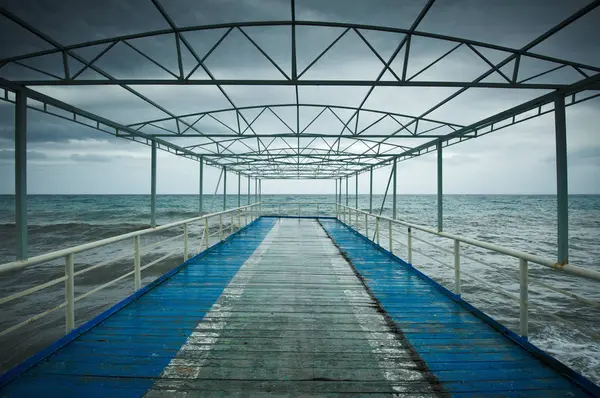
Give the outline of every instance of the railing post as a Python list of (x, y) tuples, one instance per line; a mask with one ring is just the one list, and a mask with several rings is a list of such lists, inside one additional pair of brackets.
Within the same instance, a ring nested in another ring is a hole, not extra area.
[(233, 210), (230, 214), (230, 234), (233, 234), (234, 232), (234, 214)]
[(206, 249), (208, 249), (209, 245), (209, 234), (208, 221), (208, 217), (205, 217), (204, 220), (204, 232)]
[(247, 206), (244, 210), (245, 224), (245, 226), (248, 225), (248, 208)]
[(187, 261), (188, 257), (189, 250), (188, 249), (188, 224), (186, 223), (184, 223), (184, 262)]
[(521, 337), (527, 339), (528, 335), (528, 263), (525, 259), (520, 259), (519, 273), (520, 277), (520, 333)]
[(379, 218), (380, 217), (376, 216), (376, 228), (375, 226), (376, 232), (376, 242), (378, 246), (380, 244), (379, 233)]
[(141, 287), (141, 264), (140, 241), (140, 235), (134, 237), (134, 283), (135, 291), (138, 291)]
[(412, 265), (412, 231), (411, 227), (408, 227), (407, 239), (408, 257), (408, 263)]
[(223, 238), (223, 234), (222, 221), (222, 214), (219, 214), (219, 238), (222, 242)]
[(460, 243), (459, 241), (455, 239), (454, 242), (454, 262), (455, 284), (455, 294), (460, 296), (461, 294), (461, 285), (460, 262)]
[(365, 237), (366, 235), (368, 239), (368, 213), (365, 213)]
[(66, 312), (66, 332), (67, 334), (74, 329), (75, 321), (75, 313), (74, 286), (74, 254), (72, 253), (65, 256), (65, 274), (66, 278), (65, 283), (65, 290)]
[(393, 253), (392, 233), (392, 221), (390, 220), (388, 220), (389, 234), (389, 249), (390, 253)]

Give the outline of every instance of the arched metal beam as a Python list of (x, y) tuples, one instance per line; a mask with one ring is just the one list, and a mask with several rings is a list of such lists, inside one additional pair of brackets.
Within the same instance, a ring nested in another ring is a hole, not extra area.
[[(133, 34), (117, 36), (98, 40), (88, 41), (46, 50), (34, 52), (17, 56), (7, 57), (0, 60), (0, 64), (10, 62), (17, 61), (38, 56), (51, 54), (105, 44), (109, 45), (116, 42), (163, 35), (208, 30), (251, 27), (296, 26), (330, 27), (335, 28), (367, 30), (371, 31), (407, 34), (414, 36), (437, 39), (494, 50), (531, 57), (542, 60), (600, 72), (600, 67), (548, 56), (529, 51), (525, 51), (501, 45), (458, 37), (416, 30), (411, 32), (410, 29), (372, 25), (314, 21), (301, 21), (282, 20), (278, 21), (261, 21), (189, 26), (156, 30)], [(596, 0), (583, 9), (582, 12), (587, 13), (600, 5), (600, 1)], [(0, 7), (0, 14), (10, 19), (12, 15), (6, 8)]]

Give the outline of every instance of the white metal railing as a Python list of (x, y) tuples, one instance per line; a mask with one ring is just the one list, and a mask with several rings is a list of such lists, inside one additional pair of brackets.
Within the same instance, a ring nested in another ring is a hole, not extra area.
[[(65, 275), (0, 299), (0, 305), (32, 294), (60, 283), (65, 283), (65, 301), (58, 305), (0, 332), (0, 337), (65, 307), (66, 329), (68, 333), (75, 325), (75, 303), (130, 276), (134, 276), (134, 289), (140, 290), (142, 281), (141, 272), (158, 263), (176, 254), (179, 250), (172, 251), (144, 265), (141, 264), (142, 248), (140, 237), (183, 226), (183, 233), (143, 246), (144, 251), (183, 237), (183, 261), (187, 260), (189, 255), (189, 226), (195, 223), (201, 224), (200, 249), (209, 248), (209, 238), (223, 239), (227, 232), (233, 233), (236, 226), (240, 228), (263, 214), (270, 215), (269, 208), (276, 208), (280, 216), (284, 208), (292, 206), (294, 216), (318, 216), (323, 209), (327, 215), (335, 216), (361, 232), (361, 222), (365, 236), (380, 245), (382, 239), (387, 239), (387, 249), (393, 253), (398, 244), (407, 248), (407, 262), (413, 265), (413, 253), (418, 253), (452, 270), (454, 279), (453, 288), (455, 294), (460, 295), (462, 291), (461, 281), (465, 276), (478, 282), (496, 292), (519, 302), (519, 335), (528, 337), (529, 299), (529, 284), (535, 284), (600, 309), (600, 302), (529, 277), (528, 266), (530, 262), (593, 281), (600, 281), (599, 272), (568, 264), (560, 265), (547, 258), (446, 232), (440, 232), (431, 228), (350, 207), (336, 202), (262, 202), (245, 206), (129, 233), (30, 258), (25, 261), (17, 261), (0, 265), (0, 273), (63, 258), (65, 262)], [(461, 269), (461, 260), (466, 259), (477, 262), (487, 267), (498, 268), (493, 265), (461, 252), (461, 244), (469, 245), (517, 258), (520, 265), (516, 271), (519, 282), (519, 292), (518, 296), (486, 281)], [(133, 270), (83, 294), (75, 296), (75, 277), (133, 256)], [(131, 239), (134, 250), (78, 271), (74, 270), (75, 254)], [(421, 242), (453, 256), (452, 266), (413, 247), (414, 241)], [(450, 240), (453, 244), (451, 249), (439, 246), (415, 235), (414, 231), (420, 231), (430, 235)], [(218, 229), (211, 233), (208, 219), (218, 219)], [(223, 220), (229, 215), (229, 230), (225, 231)], [(407, 239), (403, 242), (397, 239), (396, 233), (404, 234)], [(394, 226), (406, 227), (406, 232), (402, 229), (394, 231)], [(369, 234), (370, 224), (374, 224), (371, 238)], [(556, 319), (556, 314), (548, 314)], [(331, 215), (326, 211), (331, 208)]]
[[(329, 207), (331, 216), (335, 216), (336, 202), (261, 202), (262, 206), (266, 209), (262, 210), (262, 215), (289, 215), (283, 212), (289, 210), (285, 208), (291, 208), (290, 215), (301, 217), (304, 216), (316, 216), (320, 215), (322, 211), (326, 212)], [(275, 212), (269, 212), (269, 209), (278, 210)]]
[[(530, 280), (528, 270), (530, 262), (549, 268), (596, 282), (600, 281), (600, 272), (568, 264), (559, 264), (552, 260), (539, 256), (490, 243), (446, 232), (441, 232), (431, 228), (350, 207), (337, 203), (336, 208), (336, 216), (341, 220), (354, 227), (358, 231), (360, 227), (359, 216), (364, 215), (363, 227), (365, 236), (379, 245), (380, 241), (382, 223), (387, 222), (388, 251), (394, 253), (394, 243), (406, 246), (408, 263), (413, 264), (413, 252), (417, 252), (444, 266), (451, 268), (454, 272), (454, 293), (458, 295), (462, 294), (461, 277), (465, 273), (461, 271), (461, 258), (466, 258), (487, 266), (491, 265), (475, 258), (461, 253), (461, 244), (466, 244), (516, 258), (518, 262), (519, 295), (518, 296), (497, 287), (471, 274), (466, 274), (472, 279), (503, 295), (511, 298), (519, 302), (519, 334), (523, 337), (528, 337), (529, 315), (529, 284), (531, 283), (570, 297), (596, 308), (600, 308), (600, 302), (548, 284), (538, 280)], [(435, 247), (439, 250), (451, 253), (453, 257), (453, 265), (449, 265), (434, 257), (418, 251), (413, 248), (413, 239)], [(451, 240), (453, 244), (453, 249), (447, 249), (415, 236), (413, 231), (421, 231), (434, 236)], [(394, 225), (406, 227), (406, 243), (393, 239)], [(373, 236), (369, 236), (369, 222), (374, 219), (374, 227)], [(548, 315), (556, 317), (553, 313)]]
[[(209, 247), (209, 238), (218, 236), (219, 240), (223, 240), (226, 233), (223, 222), (223, 217), (230, 216), (229, 233), (233, 233), (235, 228), (240, 228), (260, 216), (260, 202), (249, 205), (192, 218), (138, 231), (128, 233), (37, 256), (24, 261), (16, 261), (0, 265), (0, 274), (63, 258), (65, 263), (65, 275), (60, 277), (19, 292), (0, 298), (0, 305), (16, 300), (64, 282), (65, 286), (65, 299), (63, 303), (31, 317), (0, 332), (0, 337), (17, 330), (62, 308), (66, 308), (65, 314), (66, 334), (75, 328), (75, 303), (128, 277), (133, 276), (135, 292), (142, 288), (142, 271), (147, 269), (177, 254), (180, 250), (174, 250), (142, 266), (142, 249), (147, 250), (174, 240), (183, 238), (183, 261), (187, 261), (189, 257), (189, 225), (201, 222), (201, 233), (199, 241), (199, 252)], [(126, 273), (81, 295), (75, 296), (75, 278), (89, 272), (127, 258), (133, 256), (133, 269)], [(132, 239), (133, 250), (81, 270), (75, 271), (75, 254), (83, 252)], [(148, 245), (142, 248), (141, 241), (142, 236), (155, 234), (159, 232), (173, 229), (178, 227), (183, 227), (183, 233)], [(218, 218), (218, 231), (211, 233), (209, 227), (209, 219)]]

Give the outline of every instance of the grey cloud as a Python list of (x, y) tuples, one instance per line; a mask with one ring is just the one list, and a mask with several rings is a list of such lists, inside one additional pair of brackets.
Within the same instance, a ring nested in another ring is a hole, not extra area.
[[(45, 153), (37, 151), (27, 151), (27, 159), (30, 160), (44, 160), (48, 159), (48, 157)], [(14, 150), (0, 150), (0, 160), (5, 161), (7, 160), (14, 161), (15, 157), (15, 153)]]
[(112, 156), (93, 154), (72, 154), (69, 158), (77, 162), (90, 162), (107, 163), (112, 161), (113, 157)]

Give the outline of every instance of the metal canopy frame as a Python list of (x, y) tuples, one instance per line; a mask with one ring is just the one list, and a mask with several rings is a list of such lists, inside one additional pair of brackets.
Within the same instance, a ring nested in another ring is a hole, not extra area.
[[(0, 14), (49, 44), (52, 48), (0, 60), (0, 74), (3, 67), (12, 64), (34, 71), (45, 78), (38, 80), (0, 81), (0, 86), (12, 91), (25, 90), (27, 97), (42, 102), (42, 111), (47, 112), (49, 105), (72, 112), (74, 122), (79, 115), (96, 122), (93, 127), (123, 138), (141, 142), (150, 146), (154, 140), (159, 148), (193, 159), (204, 159), (208, 165), (227, 167), (230, 171), (258, 178), (331, 178), (365, 172), (371, 168), (414, 157), (436, 149), (439, 141), (445, 146), (482, 135), (525, 120), (516, 118), (519, 114), (538, 108), (542, 115), (541, 106), (549, 103), (548, 90), (570, 95), (583, 91), (600, 89), (600, 67), (544, 55), (533, 51), (534, 47), (561, 31), (599, 6), (600, 1), (593, 1), (521, 48), (515, 48), (469, 39), (422, 31), (417, 28), (436, 1), (428, 0), (410, 27), (406, 28), (344, 23), (297, 20), (295, 1), (290, 1), (290, 20), (230, 23), (198, 26), (178, 26), (159, 0), (150, 0), (170, 28), (66, 45), (62, 44), (7, 9), (0, 7)], [(166, 117), (140, 121), (126, 126), (96, 116), (36, 92), (30, 87), (41, 86), (71, 86), (76, 85), (117, 85), (164, 113)], [(428, 118), (430, 114), (469, 89), (484, 88), (538, 89), (544, 94), (529, 107), (525, 104), (469, 126)], [(332, 79), (306, 79), (306, 75), (345, 36), (352, 33), (361, 39), (382, 66), (377, 78), (370, 80)], [(277, 71), (272, 79), (217, 79), (206, 64), (207, 59), (220, 48), (233, 30), (242, 35)], [(231, 107), (224, 109), (183, 114), (176, 114), (134, 89), (135, 85), (210, 85), (218, 88)], [(384, 86), (395, 87), (454, 87), (460, 89), (419, 116), (366, 108), (365, 104), (375, 88)], [(124, 45), (166, 73), (164, 79), (116, 78), (98, 65), (100, 60), (120, 45)], [(419, 76), (461, 48), (466, 49), (487, 65), (487, 71), (471, 81), (450, 81), (420, 80)], [(231, 85), (294, 86), (296, 99), (295, 103), (237, 106), (224, 88)], [(298, 88), (305, 86), (368, 86), (367, 93), (358, 107), (299, 102)], [(288, 27), (291, 31), (291, 73), (285, 71), (246, 30), (256, 27)], [(297, 27), (319, 27), (336, 28), (342, 32), (303, 69), (299, 70), (296, 51)], [(437, 39), (453, 45), (449, 50), (409, 76), (411, 41), (415, 38)], [(177, 57), (177, 70), (172, 71), (152, 55), (135, 46), (135, 39), (172, 35)], [(225, 31), (204, 56), (199, 55), (185, 33), (210, 30)], [(399, 34), (398, 42), (391, 56), (385, 58), (365, 35), (367, 31)], [(52, 54), (63, 56), (62, 76), (38, 66), (29, 65), (27, 61)], [(340, 131), (312, 132), (309, 127), (323, 113), (332, 114), (340, 123)], [(257, 132), (253, 125), (265, 112), (278, 118), (285, 127), (284, 131)], [(525, 57), (550, 63), (554, 66), (533, 76), (521, 77), (522, 61)], [(554, 71), (572, 69), (582, 78), (574, 84), (547, 81)], [(300, 110), (306, 107), (318, 108), (318, 116), (304, 127), (300, 127)], [(225, 132), (203, 131), (195, 125), (205, 117), (221, 124)], [(282, 108), (296, 108), (296, 126), (286, 123), (277, 113)], [(83, 58), (77, 50), (103, 45), (104, 49), (91, 59)], [(184, 74), (183, 49), (193, 56), (195, 66)], [(358, 129), (360, 115), (377, 115), (375, 121), (365, 128)], [(217, 117), (224, 112), (234, 112), (238, 123), (232, 126)], [(382, 133), (377, 131), (383, 122), (396, 123), (396, 131)], [(501, 62), (494, 63), (484, 51), (500, 52), (505, 56)], [(200, 140), (188, 146), (176, 145), (172, 139)], [(393, 139), (416, 139), (417, 145), (396, 144)], [(69, 63), (71, 57), (83, 66), (77, 71), (71, 69)], [(84, 79), (85, 71), (94, 71), (101, 79)], [(592, 94), (567, 102), (566, 106), (597, 96)], [(251, 120), (243, 114), (250, 109), (258, 111), (258, 115)], [(166, 128), (159, 123), (174, 120), (175, 129)], [(201, 69), (208, 78), (198, 79), (192, 76)], [(393, 61), (402, 62), (402, 71), (391, 67)], [(340, 116), (339, 110), (352, 111), (349, 118)], [(494, 76), (501, 81), (488, 81)]]
[[(37, 73), (39, 80), (0, 79), (0, 99), (15, 103), (17, 111), (16, 150), (17, 169), (25, 166), (25, 107), (54, 115), (126, 139), (142, 143), (152, 148), (153, 182), (155, 178), (156, 148), (198, 161), (205, 164), (255, 179), (255, 194), (262, 179), (340, 179), (339, 192), (341, 197), (341, 179), (369, 172), (372, 186), (372, 169), (392, 164), (394, 174), (399, 162), (496, 131), (551, 112), (556, 114), (559, 202), (559, 211), (566, 212), (566, 154), (564, 108), (599, 96), (600, 84), (600, 67), (535, 53), (534, 48), (600, 6), (600, 0), (593, 1), (522, 47), (513, 48), (480, 41), (423, 31), (418, 28), (436, 0), (428, 0), (409, 28), (329, 22), (297, 20), (295, 0), (290, 0), (290, 20), (230, 23), (195, 26), (178, 26), (159, 0), (150, 0), (169, 27), (164, 29), (64, 45), (5, 8), (0, 7), (0, 14), (49, 45), (49, 49), (0, 59), (0, 77), (4, 67), (15, 66)], [(125, 125), (96, 115), (36, 91), (37, 86), (117, 86), (161, 112), (166, 116)], [(434, 118), (430, 115), (471, 88), (539, 90), (540, 97), (466, 126)], [(380, 70), (375, 79), (309, 79), (306, 75), (348, 34), (358, 37), (379, 64)], [(275, 73), (272, 79), (218, 79), (206, 62), (223, 44), (232, 32), (240, 35), (272, 66)], [(135, 88), (140, 85), (211, 86), (217, 88), (229, 106), (221, 109), (180, 114), (161, 105)], [(369, 108), (365, 105), (377, 87), (418, 87), (453, 88), (457, 90), (422, 113), (414, 115)], [(124, 46), (165, 73), (163, 78), (115, 77), (98, 63), (118, 46)], [(425, 72), (444, 61), (459, 49), (467, 51), (485, 65), (485, 71), (470, 81), (435, 80), (424, 78)], [(283, 103), (258, 103), (247, 106), (236, 105), (228, 91), (228, 87), (241, 85), (293, 87), (296, 101)], [(341, 33), (301, 71), (297, 59), (297, 27), (312, 28), (337, 28)], [(291, 71), (284, 70), (252, 36), (248, 30), (256, 28), (285, 27), (290, 29)], [(299, 87), (368, 87), (358, 106), (300, 101)], [(136, 46), (135, 39), (158, 37), (171, 34), (177, 59), (177, 70), (171, 70), (155, 57)], [(451, 46), (445, 53), (411, 73), (411, 42), (416, 38), (443, 41)], [(193, 31), (224, 31), (204, 56), (198, 53), (186, 35)], [(390, 56), (384, 57), (367, 37), (366, 32), (386, 32), (400, 35)], [(50, 55), (61, 55), (63, 68), (60, 73), (28, 62)], [(523, 62), (526, 58), (549, 63), (553, 67), (524, 78)], [(276, 118), (282, 123), (281, 131), (257, 131), (255, 122), (265, 115)], [(339, 127), (331, 131), (316, 131), (310, 126), (324, 114), (339, 122)], [(439, 229), (442, 230), (442, 157), (438, 156)], [(561, 214), (559, 262), (566, 262), (564, 214)], [(17, 196), (25, 196), (25, 170), (17, 176)], [(82, 57), (80, 50), (96, 46), (104, 47), (94, 58)], [(197, 125), (203, 118), (218, 124), (218, 129), (209, 132)], [(553, 72), (572, 71), (579, 78), (567, 83)], [(310, 108), (316, 117), (301, 124), (301, 110)], [(185, 72), (184, 50), (193, 58), (194, 68)], [(295, 112), (295, 123), (286, 122), (280, 113), (284, 110)], [(369, 116), (374, 121), (359, 129), (359, 119)], [(225, 122), (220, 116), (228, 113), (235, 114), (235, 122)], [(393, 131), (382, 131), (382, 123), (390, 123), (396, 127)], [(492, 61), (491, 52), (502, 55), (501, 61)], [(98, 79), (85, 78), (86, 72), (94, 72)], [(72, 71), (70, 59), (81, 66)], [(200, 70), (206, 78), (193, 77)], [(257, 114), (250, 119), (248, 111)], [(172, 128), (164, 126), (171, 121)], [(202, 193), (202, 171), (200, 181)]]

